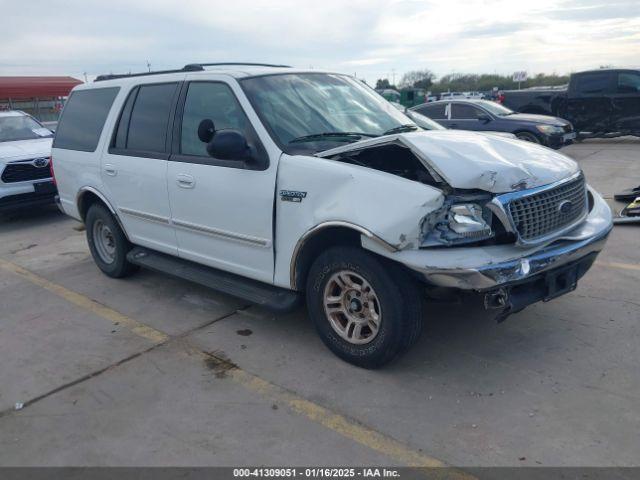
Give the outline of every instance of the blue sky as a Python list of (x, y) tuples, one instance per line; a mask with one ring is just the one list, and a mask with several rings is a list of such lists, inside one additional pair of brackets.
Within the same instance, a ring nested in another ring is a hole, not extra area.
[(179, 1), (155, 0), (84, 0), (80, 1), (0, 0), (4, 38), (0, 44), (0, 75), (72, 75), (82, 79), (84, 71), (91, 77), (101, 73), (145, 70), (147, 61), (156, 69), (172, 68), (199, 61), (248, 61), (283, 63), (305, 68), (324, 69), (354, 74), (372, 83), (378, 78), (399, 78), (406, 70), (428, 68), (440, 76), (451, 72), (508, 73), (518, 70), (565, 73), (602, 65), (640, 66), (640, 0), (561, 0), (511, 1), (335, 0), (286, 0), (248, 1), (189, 0)]

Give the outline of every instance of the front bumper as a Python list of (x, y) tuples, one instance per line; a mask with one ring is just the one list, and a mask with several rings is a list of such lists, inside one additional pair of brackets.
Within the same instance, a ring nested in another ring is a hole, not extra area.
[(0, 212), (12, 211), (20, 209), (46, 205), (54, 203), (56, 194), (56, 190), (51, 181), (45, 180), (45, 181), (29, 183), (24, 182), (13, 184), (0, 184)]
[(416, 271), (429, 285), (485, 292), (494, 290), (498, 287), (510, 285), (538, 276), (542, 273), (570, 264), (590, 255), (594, 256), (602, 250), (613, 225), (611, 212), (605, 201), (594, 191), (590, 189), (594, 202), (593, 207), (584, 221), (574, 229), (547, 245), (525, 248), (514, 245), (500, 245), (480, 247), (425, 249), (397, 252), (387, 256)]
[(544, 135), (545, 142), (548, 147), (555, 149), (559, 149), (565, 146), (571, 145), (574, 142), (575, 136), (574, 132), (568, 132), (560, 134), (550, 134)]

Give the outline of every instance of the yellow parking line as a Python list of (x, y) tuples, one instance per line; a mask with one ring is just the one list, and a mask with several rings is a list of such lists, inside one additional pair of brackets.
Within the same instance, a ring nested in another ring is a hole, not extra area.
[[(442, 461), (415, 450), (396, 440), (337, 413), (299, 396), (292, 392), (264, 380), (212, 354), (204, 352), (196, 351), (213, 364), (213, 368), (219, 372), (222, 377), (229, 378), (241, 385), (288, 407), (296, 413), (313, 421), (347, 438), (396, 460), (403, 465), (417, 467), (447, 467)], [(454, 469), (447, 469), (444, 476), (437, 478), (471, 479), (476, 477)]]
[(598, 261), (597, 264), (598, 265), (611, 268), (615, 268), (619, 269), (628, 270), (640, 271), (640, 265), (636, 264), (621, 263), (615, 262), (606, 262)]
[(135, 334), (151, 341), (157, 344), (165, 342), (169, 339), (168, 335), (136, 321), (131, 318), (116, 311), (89, 298), (50, 281), (20, 266), (0, 258), (0, 268), (19, 276), (26, 280), (55, 294), (71, 303), (112, 322), (117, 323), (133, 332)]
[[(219, 371), (221, 375), (228, 378), (250, 390), (285, 405), (292, 411), (342, 436), (391, 458), (406, 466), (423, 467), (447, 467), (444, 462), (415, 450), (396, 440), (302, 397), (292, 392), (260, 378), (236, 366), (224, 359), (190, 346), (193, 352), (207, 360), (211, 367)], [(141, 323), (87, 297), (48, 280), (18, 265), (0, 258), (0, 268), (12, 273), (63, 298), (71, 303), (112, 322), (117, 322), (139, 336), (160, 344), (170, 340), (168, 335)], [(438, 478), (467, 480), (475, 477), (454, 469), (446, 468)]]

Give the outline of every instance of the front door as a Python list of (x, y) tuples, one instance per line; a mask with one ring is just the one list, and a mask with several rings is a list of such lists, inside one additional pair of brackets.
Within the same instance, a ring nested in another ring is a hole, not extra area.
[(456, 102), (450, 104), (450, 119), (446, 126), (449, 128), (454, 129), (478, 131), (487, 129), (485, 126), (486, 122), (479, 119), (480, 115), (488, 116), (483, 110), (473, 105), (465, 103), (454, 103)]
[[(179, 255), (184, 258), (262, 281), (272, 282), (274, 267), (273, 232), (273, 217), (277, 162), (277, 157), (269, 159), (240, 102), (240, 97), (248, 110), (248, 103), (239, 88), (235, 93), (231, 85), (222, 81), (192, 81), (184, 86), (180, 97), (174, 130), (173, 152), (168, 165), (168, 186), (173, 225), (176, 230)], [(216, 159), (208, 155), (205, 144), (198, 138), (198, 127), (205, 118), (212, 120), (216, 130), (233, 129), (242, 132), (257, 155), (266, 160), (262, 165), (249, 161)]]
[(167, 253), (177, 254), (177, 246), (175, 233), (170, 223), (170, 214), (167, 184), (167, 170), (169, 154), (171, 118), (179, 89), (179, 82), (144, 84), (131, 90), (120, 115), (114, 136), (102, 159), (101, 174), (107, 195), (118, 211), (118, 215), (129, 237), (134, 243)]

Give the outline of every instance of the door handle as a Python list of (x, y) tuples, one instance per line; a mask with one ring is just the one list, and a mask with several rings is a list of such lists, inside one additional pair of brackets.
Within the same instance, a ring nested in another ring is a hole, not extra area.
[(449, 128), (454, 129), (458, 127), (459, 126), (455, 123), (453, 123), (449, 125)]
[(104, 166), (104, 170), (107, 175), (111, 176), (115, 176), (117, 175), (117, 171), (115, 167), (111, 164), (105, 164)]
[(193, 176), (185, 174), (178, 174), (177, 177), (176, 181), (178, 186), (182, 188), (188, 188), (186, 189), (194, 188), (195, 186), (195, 180)]

